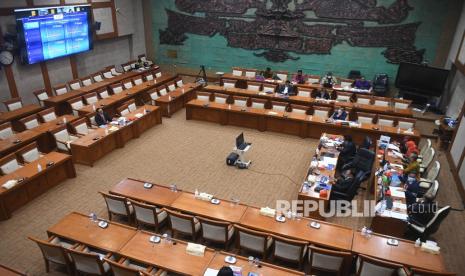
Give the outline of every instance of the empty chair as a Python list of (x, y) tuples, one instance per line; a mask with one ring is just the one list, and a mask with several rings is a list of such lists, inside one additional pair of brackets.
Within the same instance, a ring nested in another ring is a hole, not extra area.
[(350, 79), (345, 79), (341, 78), (340, 81), (340, 83), (341, 87), (345, 88), (346, 87), (351, 87), (351, 85), (352, 85), (354, 81)]
[(129, 89), (133, 87), (133, 84), (131, 79), (125, 79), (127, 80), (123, 80), (123, 83), (122, 81), (123, 86), (125, 89)]
[(314, 117), (318, 117), (324, 119), (328, 119), (331, 109), (332, 108), (320, 106), (313, 106), (313, 115)]
[(83, 100), (84, 98), (86, 104), (88, 105), (92, 105), (99, 101), (98, 96), (96, 92), (92, 92), (92, 93), (85, 94), (83, 97)]
[(133, 60), (129, 61), (127, 63), (121, 64), (122, 67), (124, 72), (126, 72), (130, 71), (136, 67), (137, 60)]
[(57, 85), (53, 87), (53, 91), (54, 90), (56, 95), (62, 95), (68, 92), (68, 89), (66, 85), (64, 84), (60, 84), (62, 85)]
[(272, 253), (272, 261), (276, 258), (284, 260), (288, 262), (292, 262), (297, 263), (300, 269), (302, 267), (307, 250), (308, 242), (297, 240), (290, 239), (274, 235), (272, 237), (274, 240), (274, 249)]
[(168, 94), (168, 90), (167, 90), (166, 86), (162, 85), (164, 86), (161, 86), (157, 88), (158, 92), (160, 95), (160, 96), (164, 96)]
[(423, 156), (426, 152), (432, 145), (431, 139), (427, 138), (429, 139), (426, 139), (426, 141), (422, 146), (420, 150), (420, 156)]
[(81, 88), (81, 81), (78, 79), (76, 79), (68, 82), (68, 86), (69, 86), (71, 90), (77, 90)]
[(255, 78), (256, 76), (257, 70), (255, 69), (246, 69), (245, 72), (245, 76), (248, 78)]
[(144, 77), (146, 81), (152, 81), (154, 80), (154, 76), (153, 74), (149, 72), (150, 73), (146, 73), (145, 72)]
[(174, 81), (170, 81), (172, 82), (168, 82), (166, 85), (168, 89), (168, 91), (171, 91), (169, 92), (176, 90), (176, 86)]
[(376, 117), (376, 115), (374, 114), (367, 113), (361, 112), (357, 112), (357, 122), (363, 124), (373, 124)]
[(7, 155), (0, 159), (0, 174), (2, 175), (6, 175), (14, 172), (22, 167), (18, 161), (16, 157), (15, 153), (10, 153), (12, 154)]
[(247, 89), (253, 91), (258, 91), (256, 92), (260, 91), (261, 87), (261, 83), (257, 82), (247, 82)]
[(275, 73), (278, 78), (282, 81), (285, 82), (288, 78), (288, 71), (276, 71)]
[(37, 99), (39, 103), (40, 106), (45, 106), (44, 101), (48, 99), (50, 97), (45, 89), (39, 89), (34, 91), (33, 92), (33, 93)]
[(387, 98), (381, 97), (373, 97), (373, 104), (376, 106), (388, 107), (390, 103), (390, 102)]
[(151, 105), (156, 105), (156, 100), (160, 97), (157, 90), (155, 89), (153, 89), (153, 90), (149, 92), (150, 99), (151, 101)]
[(261, 109), (265, 109), (265, 105), (267, 102), (267, 100), (262, 99), (252, 98), (251, 101), (251, 106), (252, 108)]
[(307, 78), (307, 82), (311, 84), (316, 83), (320, 83), (320, 76), (314, 75), (308, 75)]
[(431, 195), (433, 200), (435, 199), (438, 193), (439, 189), (439, 181), (437, 180), (435, 180), (431, 185), (429, 189), (428, 188), (427, 193)]
[(7, 122), (0, 125), (0, 140), (2, 139), (6, 139), (14, 135), (14, 131), (13, 130), (10, 122)]
[(108, 69), (110, 69), (110, 70), (112, 74), (112, 75), (117, 76), (123, 74), (117, 71), (115, 66), (113, 65), (111, 66), (109, 66)]
[(351, 261), (352, 255), (350, 252), (338, 251), (320, 248), (312, 245), (310, 245), (308, 249), (308, 262), (310, 266), (310, 274), (314, 274), (315, 271), (326, 272), (330, 272), (335, 274), (339, 276), (347, 275), (347, 270), (348, 266), (347, 263)]
[(378, 115), (377, 125), (383, 126), (394, 127), (395, 123), (396, 117), (384, 115)]
[(233, 97), (234, 103), (234, 105), (242, 107), (246, 107), (247, 106), (248, 98), (246, 97), (235, 96)]
[(411, 268), (410, 275), (411, 276), (453, 276), (457, 275), (456, 273), (442, 272), (438, 272), (426, 270), (415, 268)]
[(73, 115), (75, 116), (79, 116), (79, 111), (83, 106), (84, 108), (84, 103), (81, 97), (79, 97), (69, 100), (68, 101), (71, 107)]
[(437, 178), (439, 174), (441, 166), (439, 162), (440, 161), (435, 161), (432, 166), (428, 169), (424, 178), (420, 178), (419, 183), (420, 188), (423, 190), (428, 190), (431, 186), (431, 185)]
[(102, 71), (102, 74), (105, 79), (110, 79), (114, 77), (114, 75), (112, 73), (110, 68), (106, 68), (108, 69)]
[(434, 158), (435, 155), (435, 151), (433, 147), (429, 148), (423, 156), (423, 157), (420, 164), (420, 173), (423, 173), (430, 164)]
[(266, 257), (269, 250), (274, 240), (268, 234), (261, 232), (245, 228), (238, 225), (233, 225), (236, 229), (237, 237), (236, 241), (238, 245), (236, 245), (239, 250), (245, 250), (254, 252), (260, 254), (264, 257)]
[(123, 105), (119, 107), (116, 109), (117, 113), (121, 116), (125, 116), (129, 114), (130, 112), (127, 104), (123, 104)]
[(107, 208), (108, 216), (111, 221), (113, 217), (113, 215), (121, 216), (127, 219), (130, 224), (132, 220), (132, 216), (134, 212), (133, 206), (128, 202), (126, 198), (119, 196), (114, 195), (103, 192), (99, 192), (103, 197), (105, 201)]
[(137, 108), (136, 104), (134, 99), (132, 99), (125, 102), (125, 103), (128, 107), (129, 112), (132, 112), (136, 110)]
[(409, 118), (399, 118), (397, 124), (400, 129), (411, 129), (413, 130), (415, 128), (416, 120), (417, 119)]
[(291, 104), (291, 112), (295, 114), (307, 114), (308, 108), (307, 106), (306, 106)]
[(215, 93), (214, 96), (214, 102), (217, 103), (222, 104), (226, 104), (229, 97), (229, 96), (225, 94)]
[(286, 112), (287, 106), (288, 104), (284, 102), (273, 101), (271, 102), (272, 108), (272, 110), (276, 112)]
[(110, 85), (111, 91), (112, 89), (113, 94), (118, 94), (122, 92), (123, 90), (123, 85), (120, 83), (117, 83)]
[(302, 88), (298, 87), (297, 90), (298, 90), (297, 95), (298, 96), (304, 97), (308, 97), (310, 98), (312, 93), (312, 89)]
[(208, 241), (216, 243), (221, 243), (226, 250), (230, 243), (234, 239), (232, 239), (235, 230), (232, 224), (228, 223), (229, 222), (217, 221), (201, 217), (197, 217), (201, 225), (201, 233), (202, 239)]
[(155, 72), (154, 70), (155, 76), (156, 78), (160, 78), (162, 75), (162, 74), (161, 70), (156, 70)]
[(177, 87), (183, 87), (184, 85), (183, 81), (181, 77), (177, 77), (179, 78), (176, 78), (175, 82)]
[(137, 226), (141, 226), (144, 225), (148, 226), (153, 227), (156, 232), (159, 232), (161, 226), (166, 220), (167, 216), (167, 212), (163, 209), (161, 209), (155, 206), (131, 200), (129, 200), (134, 209), (135, 221)]
[(167, 210), (169, 218), (170, 226), (172, 234), (174, 238), (178, 233), (192, 237), (193, 240), (197, 240), (196, 239), (201, 227), (200, 223), (197, 218), (193, 216), (179, 213), (171, 210)]
[(58, 150), (64, 152), (69, 153), (71, 149), (70, 143), (75, 140), (79, 138), (73, 135), (70, 135), (66, 127), (66, 125), (63, 125), (51, 131), (56, 141), (56, 143)]
[[(161, 275), (157, 273), (156, 274), (157, 270), (151, 267), (138, 262), (135, 262), (129, 259), (124, 258), (117, 262), (111, 259), (105, 258), (104, 261), (110, 265), (110, 269), (113, 276), (140, 276), (141, 272), (145, 272), (149, 275)], [(163, 272), (160, 270), (159, 272)]]
[(132, 80), (134, 84), (135, 85), (139, 85), (143, 83), (143, 80), (141, 76), (139, 76), (132, 79)]
[(110, 268), (109, 264), (104, 261), (104, 257), (108, 255), (103, 252), (98, 251), (90, 248), (86, 246), (75, 249), (68, 249), (67, 251), (71, 258), (74, 264), (75, 271), (93, 275), (108, 275)]
[(60, 265), (65, 266), (69, 275), (73, 275), (72, 270), (72, 262), (69, 256), (66, 252), (65, 248), (69, 248), (73, 245), (63, 242), (57, 237), (52, 237), (47, 240), (42, 240), (31, 237), (27, 237), (38, 245), (40, 250), (41, 250), (45, 265), (46, 272), (49, 273), (50, 269), (50, 263), (54, 263)]
[(35, 114), (27, 117), (23, 118), (19, 120), (22, 125), (23, 125), (24, 129), (32, 129), (39, 126), (40, 124), (38, 119), (36, 115)]
[(356, 275), (359, 276), (375, 276), (373, 275), (379, 276), (408, 275), (403, 266), (399, 264), (394, 263), (373, 258), (360, 254), (358, 256), (356, 268)]
[(38, 113), (38, 116), (41, 121), (45, 123), (48, 122), (52, 121), (57, 119), (57, 117), (53, 107), (51, 108), (50, 108), (43, 110)]
[(372, 100), (372, 96), (362, 95), (357, 95), (356, 98), (356, 103), (359, 104), (370, 105)]
[(99, 82), (103, 81), (103, 78), (100, 72), (98, 72), (91, 75), (91, 76), (94, 82)]
[(17, 157), (21, 163), (30, 163), (37, 160), (44, 155), (39, 151), (37, 144), (37, 142), (32, 142), (34, 143), (29, 144), (18, 151), (16, 153)]
[(349, 102), (351, 101), (352, 93), (338, 91), (337, 93), (336, 100), (336, 101), (345, 102)]
[(11, 98), (13, 99), (3, 101), (3, 102), (5, 106), (8, 111), (13, 111), (22, 108), (23, 106), (21, 98), (17, 97), (15, 98)]
[(235, 88), (236, 82), (235, 80), (223, 79), (223, 84), (224, 88)]
[(197, 99), (204, 102), (208, 102), (210, 101), (211, 93), (207, 92), (197, 92), (196, 95)]
[(81, 78), (81, 82), (83, 86), (88, 86), (92, 85), (93, 81), (92, 82), (92, 77), (90, 76), (86, 76), (88, 77)]
[(263, 86), (263, 92), (268, 93), (275, 93), (276, 89), (277, 89), (277, 85), (269, 84), (264, 83)]
[(94, 130), (88, 127), (90, 126), (87, 125), (87, 121), (85, 118), (81, 118), (71, 123), (70, 124), (71, 128), (72, 128), (74, 133), (78, 135), (82, 135), (83, 136), (88, 134)]
[(409, 229), (413, 231), (415, 235), (415, 239), (419, 237), (422, 240), (427, 240), (430, 235), (435, 233), (439, 228), (442, 221), (446, 218), (450, 211), (451, 207), (449, 206), (445, 206), (436, 211), (433, 217), (426, 225), (422, 225), (416, 224), (412, 222), (408, 223)]
[(392, 99), (394, 106), (394, 108), (399, 109), (408, 109), (410, 106), (412, 102), (411, 100), (407, 100), (394, 98), (395, 99)]
[(100, 99), (104, 99), (109, 97), (110, 96), (108, 91), (107, 88), (102, 88), (98, 90), (97, 89), (97, 93)]
[(235, 76), (242, 76), (243, 74), (243, 69), (237, 67), (233, 67), (232, 70), (232, 75)]

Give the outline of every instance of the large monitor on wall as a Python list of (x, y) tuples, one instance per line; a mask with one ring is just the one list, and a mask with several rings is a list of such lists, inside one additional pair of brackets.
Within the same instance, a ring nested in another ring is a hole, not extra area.
[(16, 9), (15, 13), (17, 25), (21, 61), (26, 64), (32, 64), (60, 57), (66, 56), (91, 50), (93, 46), (91, 27), (91, 5), (76, 5), (72, 6), (45, 7), (26, 9)]
[(411, 92), (424, 95), (425, 96), (433, 96), (437, 97), (442, 95), (448, 76), (449, 70), (416, 64), (408, 63), (401, 63), (398, 70), (395, 85), (401, 90), (407, 92)]

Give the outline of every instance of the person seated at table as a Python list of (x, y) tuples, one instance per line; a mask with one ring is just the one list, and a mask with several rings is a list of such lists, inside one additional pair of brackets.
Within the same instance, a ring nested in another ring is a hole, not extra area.
[(300, 84), (304, 84), (306, 82), (307, 76), (305, 75), (303, 75), (303, 71), (302, 70), (298, 70), (297, 74), (293, 77), (292, 82), (295, 83)]
[(361, 78), (356, 80), (351, 86), (357, 89), (368, 90), (371, 88), (371, 84), (370, 81), (366, 80), (364, 76), (361, 76)]
[(417, 174), (412, 172), (410, 173), (409, 173), (405, 181), (404, 187), (407, 206), (411, 205), (416, 202), (417, 196), (418, 193), (420, 188), (419, 186), (419, 182), (417, 178)]
[(323, 87), (330, 88), (332, 88), (334, 84), (338, 83), (337, 82), (337, 79), (333, 76), (332, 72), (328, 72), (321, 80), (321, 85), (322, 83)]
[(421, 225), (426, 225), (434, 216), (437, 206), (434, 200), (434, 196), (430, 191), (426, 192), (423, 197), (406, 208), (409, 216), (409, 221), (417, 223)]
[(411, 173), (415, 173), (415, 174), (420, 172), (420, 165), (418, 161), (417, 162), (418, 156), (416, 153), (412, 153), (407, 159), (405, 163), (404, 164), (404, 171), (403, 169), (404, 177)]
[(353, 138), (349, 135), (344, 135), (344, 140), (342, 144), (337, 148), (340, 151), (339, 158), (340, 161), (338, 162), (340, 166), (342, 166), (352, 159), (356, 153), (357, 149), (355, 144), (352, 139)]
[(217, 276), (234, 276), (233, 270), (228, 266), (224, 266), (218, 271)]
[(408, 136), (404, 136), (403, 140), (400, 142), (399, 143), (399, 147), (400, 151), (402, 154), (406, 154), (407, 150), (407, 142), (410, 141), (410, 137)]
[(407, 149), (405, 154), (407, 155), (405, 156), (410, 156), (414, 153), (418, 155), (419, 153), (419, 151), (415, 142), (411, 140), (409, 141), (407, 141), (406, 146)]
[(95, 117), (95, 121), (96, 123), (99, 127), (102, 126), (106, 125), (112, 121), (112, 118), (105, 112), (104, 112), (102, 108), (98, 108)]
[(328, 91), (325, 89), (321, 89), (321, 90), (317, 92), (316, 97), (316, 98), (321, 99), (329, 100), (330, 99), (330, 95)]
[(273, 72), (272, 72), (270, 67), (267, 67), (265, 71), (262, 71), (261, 75), (266, 79), (270, 79), (273, 78)]
[(281, 95), (286, 95), (290, 96), (295, 95), (294, 90), (294, 86), (289, 82), (291, 81), (287, 80), (284, 85), (280, 85), (279, 90), (278, 88), (278, 93), (283, 94)]
[(340, 192), (344, 193), (345, 192), (349, 189), (352, 184), (354, 180), (354, 176), (351, 170), (345, 170), (336, 181), (334, 184), (331, 188), (334, 191)]
[(348, 114), (347, 113), (345, 109), (346, 108), (340, 107), (335, 111), (331, 117), (334, 120), (346, 120)]

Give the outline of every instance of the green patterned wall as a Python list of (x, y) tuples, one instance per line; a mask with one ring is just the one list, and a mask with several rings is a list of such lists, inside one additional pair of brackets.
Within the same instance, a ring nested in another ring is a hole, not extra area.
[[(296, 57), (300, 57), (300, 60), (290, 60), (280, 63), (269, 62), (262, 57), (253, 56), (254, 51), (236, 48), (228, 47), (226, 38), (218, 34), (212, 37), (188, 34), (188, 38), (181, 46), (159, 44), (159, 31), (168, 28), (166, 9), (177, 11), (174, 0), (152, 0), (153, 35), (157, 64), (175, 64), (180, 67), (186, 67), (196, 69), (201, 65), (205, 65), (208, 70), (229, 72), (233, 66), (239, 66), (262, 69), (269, 66), (274, 70), (287, 70), (292, 73), (298, 69), (303, 69), (305, 73), (321, 75), (328, 71), (333, 71), (335, 75), (346, 76), (351, 69), (358, 69), (370, 79), (377, 73), (382, 72), (388, 73), (392, 81), (397, 71), (397, 65), (387, 63), (382, 53), (386, 48), (375, 48), (353, 47), (344, 42), (333, 47), (330, 55), (302, 55), (291, 53)], [(422, 22), (417, 31), (415, 45), (417, 49), (426, 49), (425, 58), (430, 61), (434, 61), (441, 33), (449, 30), (444, 30), (445, 20), (451, 10), (460, 9), (460, 2), (453, 0), (408, 0), (409, 5), (414, 8), (402, 23)], [(378, 6), (389, 6), (394, 0), (378, 0)], [(177, 58), (171, 58), (166, 54), (170, 50), (177, 51)], [(372, 22), (366, 22), (366, 26), (377, 26)]]

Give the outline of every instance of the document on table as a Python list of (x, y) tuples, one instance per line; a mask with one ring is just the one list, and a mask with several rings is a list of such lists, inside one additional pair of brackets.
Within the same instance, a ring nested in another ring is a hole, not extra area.
[(217, 276), (219, 271), (219, 270), (214, 269), (210, 268), (207, 268), (207, 269), (204, 274), (204, 276)]
[(389, 210), (384, 210), (381, 214), (381, 216), (387, 217), (391, 217), (397, 219), (403, 220), (407, 220), (408, 219), (408, 215), (405, 213), (401, 213)]
[(405, 210), (407, 209), (407, 205), (401, 202), (393, 202), (393, 208), (398, 209)]
[(394, 197), (401, 198), (405, 198), (405, 193), (403, 188), (401, 187), (396, 187), (390, 186), (389, 188), (391, 192), (391, 196)]

